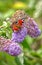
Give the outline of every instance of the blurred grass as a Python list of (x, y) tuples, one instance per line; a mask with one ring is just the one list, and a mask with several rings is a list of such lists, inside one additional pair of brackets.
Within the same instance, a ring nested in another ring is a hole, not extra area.
[[(19, 9), (23, 9), (29, 16), (34, 18), (38, 25), (41, 30), (42, 30), (42, 0), (0, 0), (0, 26), (3, 26), (3, 28), (0, 28), (0, 36), (2, 36), (6, 38), (11, 38), (12, 31), (10, 27), (10, 22), (8, 21), (6, 21), (6, 19), (11, 17), (14, 12), (15, 14), (15, 11)], [(13, 57), (4, 52), (0, 52), (0, 65), (42, 65), (42, 33), (38, 38), (34, 39), (28, 36), (25, 38), (21, 45), (23, 46), (23, 55), (21, 55), (17, 57)], [(22, 57), (22, 61), (21, 63), (21, 59)], [(36, 49), (36, 50), (35, 51), (35, 49)], [(22, 62), (23, 62), (23, 63), (22, 64)]]

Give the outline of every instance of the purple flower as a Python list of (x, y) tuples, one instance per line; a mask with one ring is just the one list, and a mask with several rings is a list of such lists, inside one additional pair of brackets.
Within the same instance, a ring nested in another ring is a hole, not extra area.
[(13, 32), (12, 34), (12, 38), (11, 41), (14, 42), (18, 42), (19, 43), (23, 41), (27, 34), (27, 28), (23, 27), (24, 28), (20, 28), (22, 29), (17, 32)]
[(24, 22), (23, 26), (27, 28), (28, 32), (28, 35), (32, 37), (37, 37), (41, 34), (41, 30), (39, 29), (37, 24), (36, 23), (32, 18), (28, 17), (27, 19), (28, 20)]
[(11, 41), (14, 42), (18, 42), (19, 43), (23, 41), (26, 36), (27, 35), (28, 35), (34, 38), (34, 37), (38, 37), (41, 33), (40, 28), (39, 30), (38, 26), (32, 18), (28, 17), (26, 21), (25, 20), (22, 26), (21, 30), (17, 31), (12, 33), (12, 37)]
[(15, 42), (13, 43), (10, 39), (6, 39), (2, 37), (0, 37), (0, 52), (3, 51), (4, 51), (11, 55), (15, 56), (19, 55), (22, 51), (22, 50), (19, 44)]
[(22, 50), (18, 43), (15, 43), (11, 42), (11, 43), (8, 47), (4, 47), (4, 51), (10, 54), (10, 55), (15, 56), (19, 55), (22, 51)]

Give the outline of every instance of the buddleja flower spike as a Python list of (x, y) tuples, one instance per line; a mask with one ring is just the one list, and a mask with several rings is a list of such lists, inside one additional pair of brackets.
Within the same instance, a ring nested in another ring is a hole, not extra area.
[[(19, 44), (14, 42), (14, 44), (10, 39), (6, 39), (2, 37), (0, 37), (0, 52), (4, 52), (3, 51), (8, 53), (9, 54), (13, 56), (15, 56), (19, 55), (22, 51), (22, 50)], [(17, 51), (18, 51), (18, 52), (17, 53)]]
[(20, 10), (17, 10), (19, 11), (15, 11), (17, 12), (12, 16), (10, 20), (12, 24), (11, 23), (11, 27), (13, 31), (12, 35), (12, 39), (10, 39), (14, 42), (18, 42), (18, 43), (23, 41), (27, 34), (31, 36), (32, 37), (38, 37), (41, 33), (40, 28), (39, 30), (38, 26), (34, 20), (27, 15), (24, 11)]

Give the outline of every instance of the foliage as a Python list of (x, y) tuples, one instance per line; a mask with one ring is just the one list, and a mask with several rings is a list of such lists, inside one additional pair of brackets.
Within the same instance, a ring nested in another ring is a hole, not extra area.
[[(23, 9), (29, 16), (34, 18), (38, 24), (39, 27), (42, 31), (42, 0), (0, 0), (0, 36), (2, 36), (6, 38), (11, 38), (12, 31), (10, 27), (10, 21), (9, 23), (8, 18), (10, 18), (14, 12), (18, 9)], [(23, 47), (23, 53), (20, 55), (16, 57), (11, 56), (3, 52), (0, 52), (0, 65), (42, 65), (42, 33), (40, 36), (34, 39), (28, 36), (27, 36), (23, 42), (21, 43), (23, 44), (19, 44)]]

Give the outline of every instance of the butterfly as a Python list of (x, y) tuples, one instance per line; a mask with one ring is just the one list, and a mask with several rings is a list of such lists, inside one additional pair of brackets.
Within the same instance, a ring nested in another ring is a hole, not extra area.
[(15, 15), (14, 13), (10, 20), (12, 24), (11, 25), (12, 30), (15, 31), (19, 31), (17, 30), (21, 29), (23, 23), (26, 16), (24, 12), (24, 11), (19, 10), (17, 11), (16, 11)]
[(23, 21), (24, 20), (18, 20), (18, 22), (16, 22), (12, 23), (11, 27), (13, 31), (18, 31), (20, 28), (21, 30), (21, 28)]

